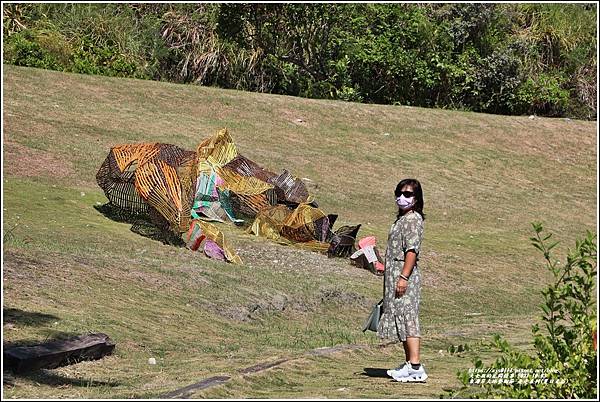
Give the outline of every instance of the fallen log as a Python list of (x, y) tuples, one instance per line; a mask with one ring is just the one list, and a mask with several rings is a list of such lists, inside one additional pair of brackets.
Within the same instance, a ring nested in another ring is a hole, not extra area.
[(85, 360), (96, 360), (112, 353), (115, 347), (114, 342), (105, 334), (99, 333), (78, 336), (63, 340), (57, 340), (36, 345), (11, 347), (5, 348), (3, 353), (4, 367), (11, 370), (16, 373), (21, 373), (41, 369), (51, 369), (79, 362)]
[(242, 374), (247, 374), (259, 372), (279, 365), (288, 361), (290, 360), (288, 359), (283, 358), (285, 359), (280, 359), (274, 362), (261, 363), (256, 365), (251, 366), (240, 370), (238, 371)]

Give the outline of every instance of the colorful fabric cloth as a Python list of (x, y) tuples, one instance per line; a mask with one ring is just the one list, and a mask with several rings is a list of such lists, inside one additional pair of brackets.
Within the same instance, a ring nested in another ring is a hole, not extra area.
[(420, 337), (419, 308), (421, 296), (421, 275), (417, 262), (409, 278), (407, 290), (402, 297), (396, 298), (395, 293), (396, 284), (402, 271), (406, 252), (413, 249), (416, 253), (418, 262), (424, 228), (422, 216), (415, 212), (410, 212), (400, 218), (393, 224), (389, 233), (385, 260), (383, 313), (379, 323), (378, 332), (379, 337), (400, 341), (405, 341), (407, 337)]
[[(218, 248), (222, 250), (226, 261), (238, 264), (242, 264), (242, 260), (235, 250), (229, 246), (225, 239), (223, 234), (217, 227), (210, 223), (202, 220), (194, 219), (191, 222), (187, 237), (187, 243), (189, 248), (195, 247), (196, 251), (198, 249), (203, 240), (214, 242)], [(205, 245), (204, 251), (207, 256), (215, 255), (216, 256), (218, 252), (216, 248), (211, 245), (207, 246)]]
[(217, 177), (216, 172), (212, 171), (209, 173), (200, 173), (197, 179), (196, 192), (193, 205), (192, 204), (191, 216), (198, 220), (201, 216), (211, 218), (214, 220), (221, 220), (217, 217), (216, 217), (214, 212), (209, 212), (213, 203), (218, 200), (218, 194), (216, 188), (216, 181)]
[(224, 222), (230, 220), (238, 225), (244, 221), (236, 218), (233, 211), (229, 197), (229, 190), (220, 189), (220, 186), (223, 186), (224, 182), (213, 170), (208, 173), (202, 173), (198, 176), (196, 188), (197, 188), (193, 204), (190, 212), (193, 219), (202, 219), (212, 221)]
[(203, 240), (207, 237), (203, 234), (200, 226), (195, 224), (192, 222), (186, 236), (187, 237), (186, 242), (188, 248), (194, 251), (198, 249)]
[(221, 129), (216, 134), (200, 143), (197, 148), (197, 153), (199, 162), (197, 166), (197, 172), (198, 176), (201, 172), (209, 173), (219, 167), (223, 166), (236, 157), (238, 153), (233, 140), (226, 129)]
[(226, 259), (225, 255), (224, 250), (219, 247), (214, 241), (210, 240), (206, 240), (204, 243), (204, 252), (207, 257), (221, 261), (225, 261)]
[(243, 219), (236, 218), (234, 210), (232, 205), (230, 191), (226, 189), (222, 189), (217, 186), (217, 193), (218, 191), (220, 205), (223, 209), (229, 219), (237, 225), (240, 225), (244, 223)]

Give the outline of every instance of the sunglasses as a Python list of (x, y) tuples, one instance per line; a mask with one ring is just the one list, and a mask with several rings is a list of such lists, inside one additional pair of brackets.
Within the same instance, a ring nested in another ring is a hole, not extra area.
[(409, 198), (414, 196), (415, 194), (414, 192), (410, 191), (402, 191), (399, 193), (405, 197), (405, 198)]

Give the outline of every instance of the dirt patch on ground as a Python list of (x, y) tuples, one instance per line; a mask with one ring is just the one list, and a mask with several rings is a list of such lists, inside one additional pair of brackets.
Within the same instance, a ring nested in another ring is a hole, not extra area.
[(340, 257), (329, 258), (324, 254), (290, 246), (281, 245), (266, 239), (260, 238), (254, 241), (239, 237), (234, 240), (236, 244), (236, 248), (245, 265), (252, 269), (268, 266), (273, 270), (277, 272), (300, 272), (312, 275), (325, 276), (334, 274), (364, 279), (376, 277), (366, 269), (361, 269), (351, 265), (348, 258), (338, 258)]
[(3, 273), (5, 279), (30, 279), (26, 272), (33, 270), (39, 270), (44, 266), (44, 262), (35, 258), (23, 255), (6, 249), (3, 254)]
[(3, 146), (4, 148), (4, 173), (11, 176), (32, 177), (38, 176), (60, 178), (69, 177), (74, 175), (74, 169), (71, 163), (47, 152), (27, 147), (14, 142), (4, 142)]
[(326, 305), (328, 306), (334, 304), (340, 306), (350, 307), (354, 306), (362, 308), (369, 306), (369, 300), (364, 296), (353, 292), (349, 292), (334, 288), (321, 288), (315, 296), (311, 297), (307, 296), (303, 297), (296, 296), (292, 297), (284, 294), (278, 294), (271, 296), (264, 296), (244, 305), (223, 306), (210, 302), (204, 302), (201, 306), (232, 320), (245, 322), (260, 319), (263, 315), (273, 313), (288, 311), (300, 312), (303, 313), (316, 311)]
[(347, 291), (333, 287), (328, 288), (323, 288), (319, 290), (320, 294), (320, 302), (328, 304), (334, 304), (348, 306), (359, 306), (363, 307), (369, 305), (369, 301), (366, 297), (355, 292)]

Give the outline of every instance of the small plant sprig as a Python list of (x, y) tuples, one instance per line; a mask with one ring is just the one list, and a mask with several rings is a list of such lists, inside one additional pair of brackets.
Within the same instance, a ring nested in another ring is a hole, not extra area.
[(14, 239), (14, 231), (19, 224), (17, 221), (11, 228), (10, 228), (4, 232), (3, 239), (3, 244), (5, 244)]

